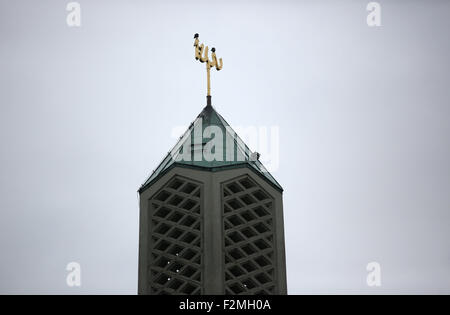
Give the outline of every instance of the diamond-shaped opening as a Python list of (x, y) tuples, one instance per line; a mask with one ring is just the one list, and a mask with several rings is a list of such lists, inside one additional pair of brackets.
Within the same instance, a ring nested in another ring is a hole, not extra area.
[(178, 290), (184, 282), (178, 279), (172, 279), (169, 284), (168, 287), (174, 290)]
[(155, 230), (156, 233), (163, 234), (167, 233), (167, 232), (170, 228), (170, 226), (165, 223), (161, 223)]
[(202, 223), (198, 222), (197, 223), (196, 222), (192, 228), (196, 230), (200, 231), (201, 224)]
[(175, 262), (171, 264), (170, 265), (168, 269), (173, 272), (176, 273), (178, 273), (183, 266), (182, 264), (178, 262)]
[(172, 244), (164, 240), (162, 240), (156, 244), (155, 248), (161, 251), (164, 251)]
[(169, 187), (173, 189), (176, 190), (183, 184), (183, 181), (182, 181), (177, 178), (173, 179), (171, 183), (168, 184), (168, 188)]
[(271, 263), (268, 259), (263, 256), (260, 256), (254, 260), (257, 262), (260, 267), (264, 267), (271, 264)]
[(155, 282), (161, 285), (165, 285), (169, 280), (170, 282), (170, 276), (169, 276), (165, 274), (160, 274), (155, 280)]
[(186, 216), (180, 223), (180, 224), (185, 226), (187, 227), (191, 227), (196, 221), (196, 219), (191, 216)]
[(243, 293), (245, 289), (244, 290), (243, 286), (237, 283), (235, 283), (230, 286), (229, 287), (233, 294), (238, 294)]
[(241, 196), (240, 198), (246, 205), (250, 205), (256, 202), (255, 201), (250, 195), (243, 195), (245, 196)]
[(183, 231), (177, 228), (173, 228), (175, 229), (172, 229), (168, 235), (170, 237), (174, 239), (178, 239), (183, 233)]
[(161, 218), (165, 218), (170, 212), (171, 210), (168, 209), (164, 207), (162, 207), (158, 209), (154, 214), (154, 216)]
[(255, 187), (255, 184), (249, 179), (248, 178), (244, 178), (239, 181), (241, 185), (245, 187), (247, 189), (254, 187)]
[(194, 201), (193, 201), (189, 199), (181, 206), (184, 209), (189, 211), (190, 210), (198, 203)]
[(234, 182), (229, 184), (228, 183), (227, 188), (233, 193), (237, 193), (241, 191), (242, 191), (241, 187), (235, 183)]
[(263, 191), (259, 190), (256, 190), (258, 191), (253, 192), (253, 196), (254, 196), (260, 201), (264, 200), (269, 198), (267, 194), (266, 195)]
[(181, 292), (187, 294), (192, 294), (196, 289), (197, 288), (193, 285), (189, 283), (185, 283), (187, 284), (182, 288)]
[(252, 246), (250, 244), (246, 244), (246, 245), (242, 247), (242, 249), (247, 255), (251, 255), (257, 252), (257, 250)]
[(196, 204), (198, 205), (195, 206), (190, 210), (191, 212), (199, 214), (200, 212), (200, 205)]
[(230, 223), (225, 220), (224, 221), (224, 229), (227, 230), (233, 227)]
[(175, 195), (167, 202), (171, 205), (176, 206), (184, 199), (177, 195)]
[(186, 266), (185, 269), (182, 270), (180, 274), (185, 277), (190, 278), (195, 274), (197, 270), (194, 268), (190, 266)]
[(232, 199), (232, 200), (227, 201), (227, 204), (232, 208), (235, 210), (241, 208), (243, 205), (239, 203), (236, 199)]
[(191, 183), (188, 183), (180, 190), (184, 193), (189, 194), (194, 191), (194, 190), (197, 186)]
[(228, 270), (236, 277), (238, 277), (245, 274), (245, 271), (240, 268), (240, 267), (236, 265), (232, 267)]
[(151, 241), (155, 244), (161, 239), (163, 238), (157, 237), (158, 235), (154, 233), (151, 238)]
[(181, 242), (182, 241), (189, 244), (193, 242), (195, 240), (197, 236), (193, 233), (192, 232), (188, 232), (181, 238)]
[(246, 256), (237, 248), (235, 248), (233, 249), (228, 253), (236, 260), (240, 259)]
[(269, 213), (269, 212), (265, 210), (262, 206), (259, 206), (253, 209), (253, 210), (259, 217), (263, 217), (270, 214)]
[(249, 273), (254, 271), (260, 268), (256, 266), (253, 262), (249, 261), (248, 261), (244, 263), (243, 262), (242, 267)]
[(243, 281), (242, 282), (245, 288), (250, 289), (252, 289), (256, 287), (257, 286), (255, 282), (254, 281), (250, 279), (247, 279)]
[(223, 193), (224, 197), (230, 196), (230, 193), (227, 191), (229, 190), (223, 189)]
[(157, 266), (161, 268), (163, 268), (167, 266), (170, 261), (168, 258), (162, 256), (158, 258), (155, 262), (155, 266)]
[(253, 243), (260, 249), (261, 250), (262, 250), (266, 249), (270, 247), (270, 245), (266, 243), (263, 239), (259, 239)]
[(243, 234), (248, 238), (252, 237), (257, 235), (257, 234), (254, 230), (249, 227), (247, 227), (241, 230), (242, 235)]
[(201, 280), (201, 273), (196, 273), (193, 278), (193, 280), (200, 282)]
[(225, 273), (225, 281), (228, 281), (233, 279), (233, 278), (227, 270)]
[(262, 285), (267, 283), (271, 281), (271, 277), (270, 279), (265, 273), (261, 273), (257, 275), (254, 278)]
[(236, 226), (246, 223), (243, 220), (236, 215), (233, 215), (228, 218), (228, 221), (235, 226)]
[(251, 211), (247, 210), (245, 211), (240, 214), (245, 220), (250, 221), (257, 219), (257, 218)]
[(229, 213), (230, 212), (234, 210), (229, 206), (226, 204), (224, 204), (224, 211), (225, 213)]
[(194, 194), (195, 197), (200, 197), (200, 189), (198, 189)]
[(176, 223), (184, 216), (178, 212), (175, 212), (171, 214), (167, 219), (168, 220)]
[(197, 264), (200, 264), (201, 262), (201, 257), (202, 256), (198, 255), (197, 256), (196, 255), (192, 261)]
[(187, 260), (191, 260), (196, 254), (197, 252), (193, 250), (188, 248), (188, 249), (185, 250), (181, 255), (181, 257)]
[(161, 201), (165, 201), (171, 194), (169, 192), (162, 190), (164, 191), (162, 191), (154, 198), (157, 200)]
[(179, 245), (175, 244), (168, 250), (168, 254), (169, 253), (175, 256), (178, 256), (183, 249), (184, 248)]
[(259, 224), (255, 224), (254, 227), (259, 233), (262, 233), (270, 231), (270, 230), (267, 226), (262, 223), (257, 223)]
[(245, 240), (239, 233), (235, 231), (228, 235), (228, 236), (234, 243), (238, 243)]

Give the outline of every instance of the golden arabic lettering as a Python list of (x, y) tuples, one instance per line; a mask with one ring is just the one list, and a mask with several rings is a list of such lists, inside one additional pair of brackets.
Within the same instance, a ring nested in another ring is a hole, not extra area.
[(221, 70), (223, 66), (222, 57), (218, 60), (215, 52), (215, 48), (211, 48), (211, 61), (209, 58), (209, 50), (207, 45), (205, 48), (204, 43), (200, 44), (199, 39), (199, 34), (194, 35), (195, 42), (194, 40), (195, 54), (195, 59), (200, 61), (202, 63), (206, 62), (207, 78), (207, 95), (210, 96), (210, 69), (215, 67), (217, 71)]

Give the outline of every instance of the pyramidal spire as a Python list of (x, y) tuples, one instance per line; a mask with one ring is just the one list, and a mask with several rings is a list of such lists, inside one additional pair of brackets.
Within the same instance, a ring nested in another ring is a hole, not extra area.
[(166, 172), (175, 166), (205, 169), (203, 170), (214, 171), (225, 168), (242, 167), (249, 167), (260, 175), (278, 190), (282, 191), (282, 187), (279, 184), (266, 169), (259, 160), (259, 154), (251, 152), (249, 148), (236, 133), (220, 114), (216, 111), (212, 105), (211, 96), (210, 69), (215, 67), (217, 71), (221, 70), (223, 66), (222, 58), (217, 59), (215, 52), (215, 48), (210, 49), (212, 53), (210, 60), (208, 46), (199, 43), (199, 35), (195, 33), (194, 37), (195, 59), (202, 63), (206, 63), (207, 81), (207, 104), (163, 160), (148, 178), (141, 187), (140, 192)]
[(142, 190), (169, 170), (175, 166), (186, 167), (192, 167), (212, 171), (216, 171), (220, 169), (236, 167), (250, 167), (282, 192), (282, 188), (279, 184), (267, 170), (259, 160), (259, 154), (252, 152), (232, 128), (210, 103), (203, 108), (203, 109), (163, 160), (139, 189)]

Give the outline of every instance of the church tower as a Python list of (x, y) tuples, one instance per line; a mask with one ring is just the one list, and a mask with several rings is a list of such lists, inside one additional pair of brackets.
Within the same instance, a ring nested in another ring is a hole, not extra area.
[(139, 189), (140, 203), (139, 260), (138, 294), (187, 294), (191, 295), (220, 294), (234, 295), (241, 294), (287, 294), (282, 194), (283, 189), (259, 161), (259, 154), (251, 152), (225, 120), (211, 105), (209, 69), (215, 67), (219, 71), (222, 67), (222, 60), (217, 61), (214, 47), (212, 51), (212, 59), (208, 59), (208, 49), (199, 44), (196, 33), (194, 46), (196, 59), (206, 63), (208, 87), (207, 104), (175, 146)]

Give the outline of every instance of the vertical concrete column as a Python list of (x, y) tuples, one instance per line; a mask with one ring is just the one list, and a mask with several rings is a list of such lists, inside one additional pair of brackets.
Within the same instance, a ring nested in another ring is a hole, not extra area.
[(138, 276), (138, 294), (142, 295), (149, 294), (148, 289), (148, 277), (147, 273), (148, 255), (148, 245), (149, 247), (148, 238), (149, 234), (148, 227), (148, 200), (144, 197), (140, 196), (140, 208), (139, 241), (139, 247)]
[(284, 228), (283, 205), (282, 198), (281, 194), (275, 198), (276, 205), (275, 218), (275, 228), (276, 236), (275, 234), (276, 250), (276, 255), (277, 263), (276, 261), (277, 283), (278, 290), (277, 294), (283, 295), (287, 295), (286, 262), (285, 245)]
[(215, 173), (210, 171), (208, 178), (209, 178), (208, 183), (205, 183), (205, 203), (206, 205), (204, 213), (204, 229), (205, 233), (204, 244), (204, 260), (205, 266), (204, 273), (205, 279), (204, 283), (205, 289), (205, 294), (224, 294), (223, 272), (222, 251), (222, 221), (221, 200), (220, 185), (215, 178)]

